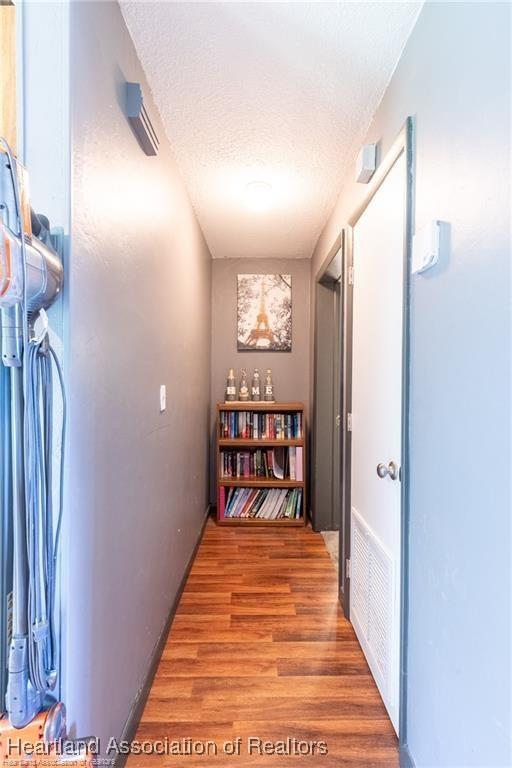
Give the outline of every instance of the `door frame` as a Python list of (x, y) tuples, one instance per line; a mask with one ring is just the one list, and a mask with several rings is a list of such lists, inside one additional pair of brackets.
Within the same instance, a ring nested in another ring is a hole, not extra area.
[(348, 278), (353, 275), (354, 255), (354, 228), (398, 159), (404, 154), (406, 162), (406, 173), (404, 219), (404, 273), (402, 303), (403, 333), (402, 352), (402, 419), (400, 464), (401, 468), (401, 543), (400, 552), (401, 562), (400, 597), (401, 613), (400, 634), (399, 705), (399, 739), (401, 750), (407, 745), (406, 707), (407, 703), (407, 642), (410, 503), (409, 487), (410, 447), (409, 440), (410, 418), (410, 329), (411, 307), (411, 263), (413, 226), (415, 169), (414, 156), (414, 119), (408, 116), (398, 135), (371, 180), (367, 194), (348, 221), (346, 242), (344, 316), (345, 341), (344, 345), (343, 450), (343, 559), (340, 563), (340, 578), (343, 578), (344, 592), (343, 610), (346, 618), (350, 618), (350, 576), (346, 567), (351, 555), (351, 433), (347, 427), (352, 406), (352, 334), (353, 312), (353, 281)]
[[(334, 351), (334, 366), (331, 377), (333, 404), (341, 418), (343, 404), (342, 400), (343, 380), (343, 328), (344, 306), (345, 242), (343, 229), (336, 238), (315, 278), (315, 307), (313, 341), (313, 423), (315, 427), (312, 433), (311, 492), (311, 517), (314, 530), (333, 530), (329, 528), (324, 528), (322, 522), (318, 520), (317, 507), (317, 483), (316, 470), (318, 455), (318, 404), (319, 344), (320, 321), (319, 314), (319, 292), (322, 288), (330, 291), (330, 306), (332, 321), (332, 343), (339, 349)], [(337, 487), (339, 509), (335, 531), (342, 527), (342, 468), (343, 464), (342, 443), (342, 430), (335, 426), (333, 413), (331, 440), (331, 485), (332, 497), (331, 510), (335, 505), (334, 493)], [(340, 253), (339, 264), (336, 260)], [(335, 465), (336, 455), (339, 460)]]

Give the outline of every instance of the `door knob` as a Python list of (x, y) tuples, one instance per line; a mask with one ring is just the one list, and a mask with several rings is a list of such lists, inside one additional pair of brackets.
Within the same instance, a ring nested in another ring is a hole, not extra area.
[(397, 480), (399, 476), (399, 468), (395, 461), (390, 461), (387, 465), (383, 463), (379, 463), (377, 466), (377, 474), (381, 479), (389, 476), (391, 480)]

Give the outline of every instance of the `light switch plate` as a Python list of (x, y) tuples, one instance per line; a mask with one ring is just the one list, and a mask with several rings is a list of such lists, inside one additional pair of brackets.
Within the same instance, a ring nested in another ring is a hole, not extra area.
[(417, 274), (422, 273), (436, 264), (439, 259), (441, 235), (441, 222), (438, 220), (433, 220), (413, 235), (412, 254), (412, 273)]
[(160, 412), (164, 412), (166, 409), (166, 385), (162, 384), (160, 387)]

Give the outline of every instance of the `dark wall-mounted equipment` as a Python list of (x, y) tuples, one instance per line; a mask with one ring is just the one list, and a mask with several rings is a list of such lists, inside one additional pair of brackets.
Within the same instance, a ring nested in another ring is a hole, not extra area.
[(141, 147), (147, 156), (155, 156), (158, 152), (159, 144), (159, 140), (151, 120), (145, 106), (141, 87), (139, 83), (132, 83), (126, 83), (126, 115), (138, 140)]

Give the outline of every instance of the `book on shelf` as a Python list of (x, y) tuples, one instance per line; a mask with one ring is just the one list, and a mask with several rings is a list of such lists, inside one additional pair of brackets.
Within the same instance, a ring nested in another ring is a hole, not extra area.
[(226, 488), (222, 487), (219, 498), (220, 504), (219, 519), (234, 518), (249, 518), (270, 520), (289, 519), (299, 519), (302, 515), (302, 502), (303, 492), (302, 488), (287, 489), (283, 488), (269, 488), (263, 489), (231, 487), (226, 495)]
[(301, 439), (303, 435), (302, 412), (298, 411), (285, 413), (270, 413), (250, 411), (237, 411), (221, 410), (219, 415), (220, 437), (227, 439)]
[(296, 447), (290, 447), (289, 454), (289, 476), (291, 480), (296, 480)]
[(219, 519), (223, 519), (224, 517), (225, 506), (226, 496), (226, 490), (224, 486), (219, 486), (219, 504), (218, 515)]
[(303, 446), (297, 446), (295, 452), (296, 461), (295, 459), (296, 469), (296, 475), (295, 479), (300, 482), (304, 482), (304, 475), (303, 452)]
[(275, 448), (244, 450), (224, 449), (220, 451), (220, 460), (219, 469), (221, 478), (251, 478), (255, 479), (262, 478), (299, 481), (298, 474), (302, 475), (302, 467), (299, 473), (297, 463), (299, 454), (302, 462), (302, 448), (298, 454), (299, 449), (294, 446), (286, 447), (280, 446)]

